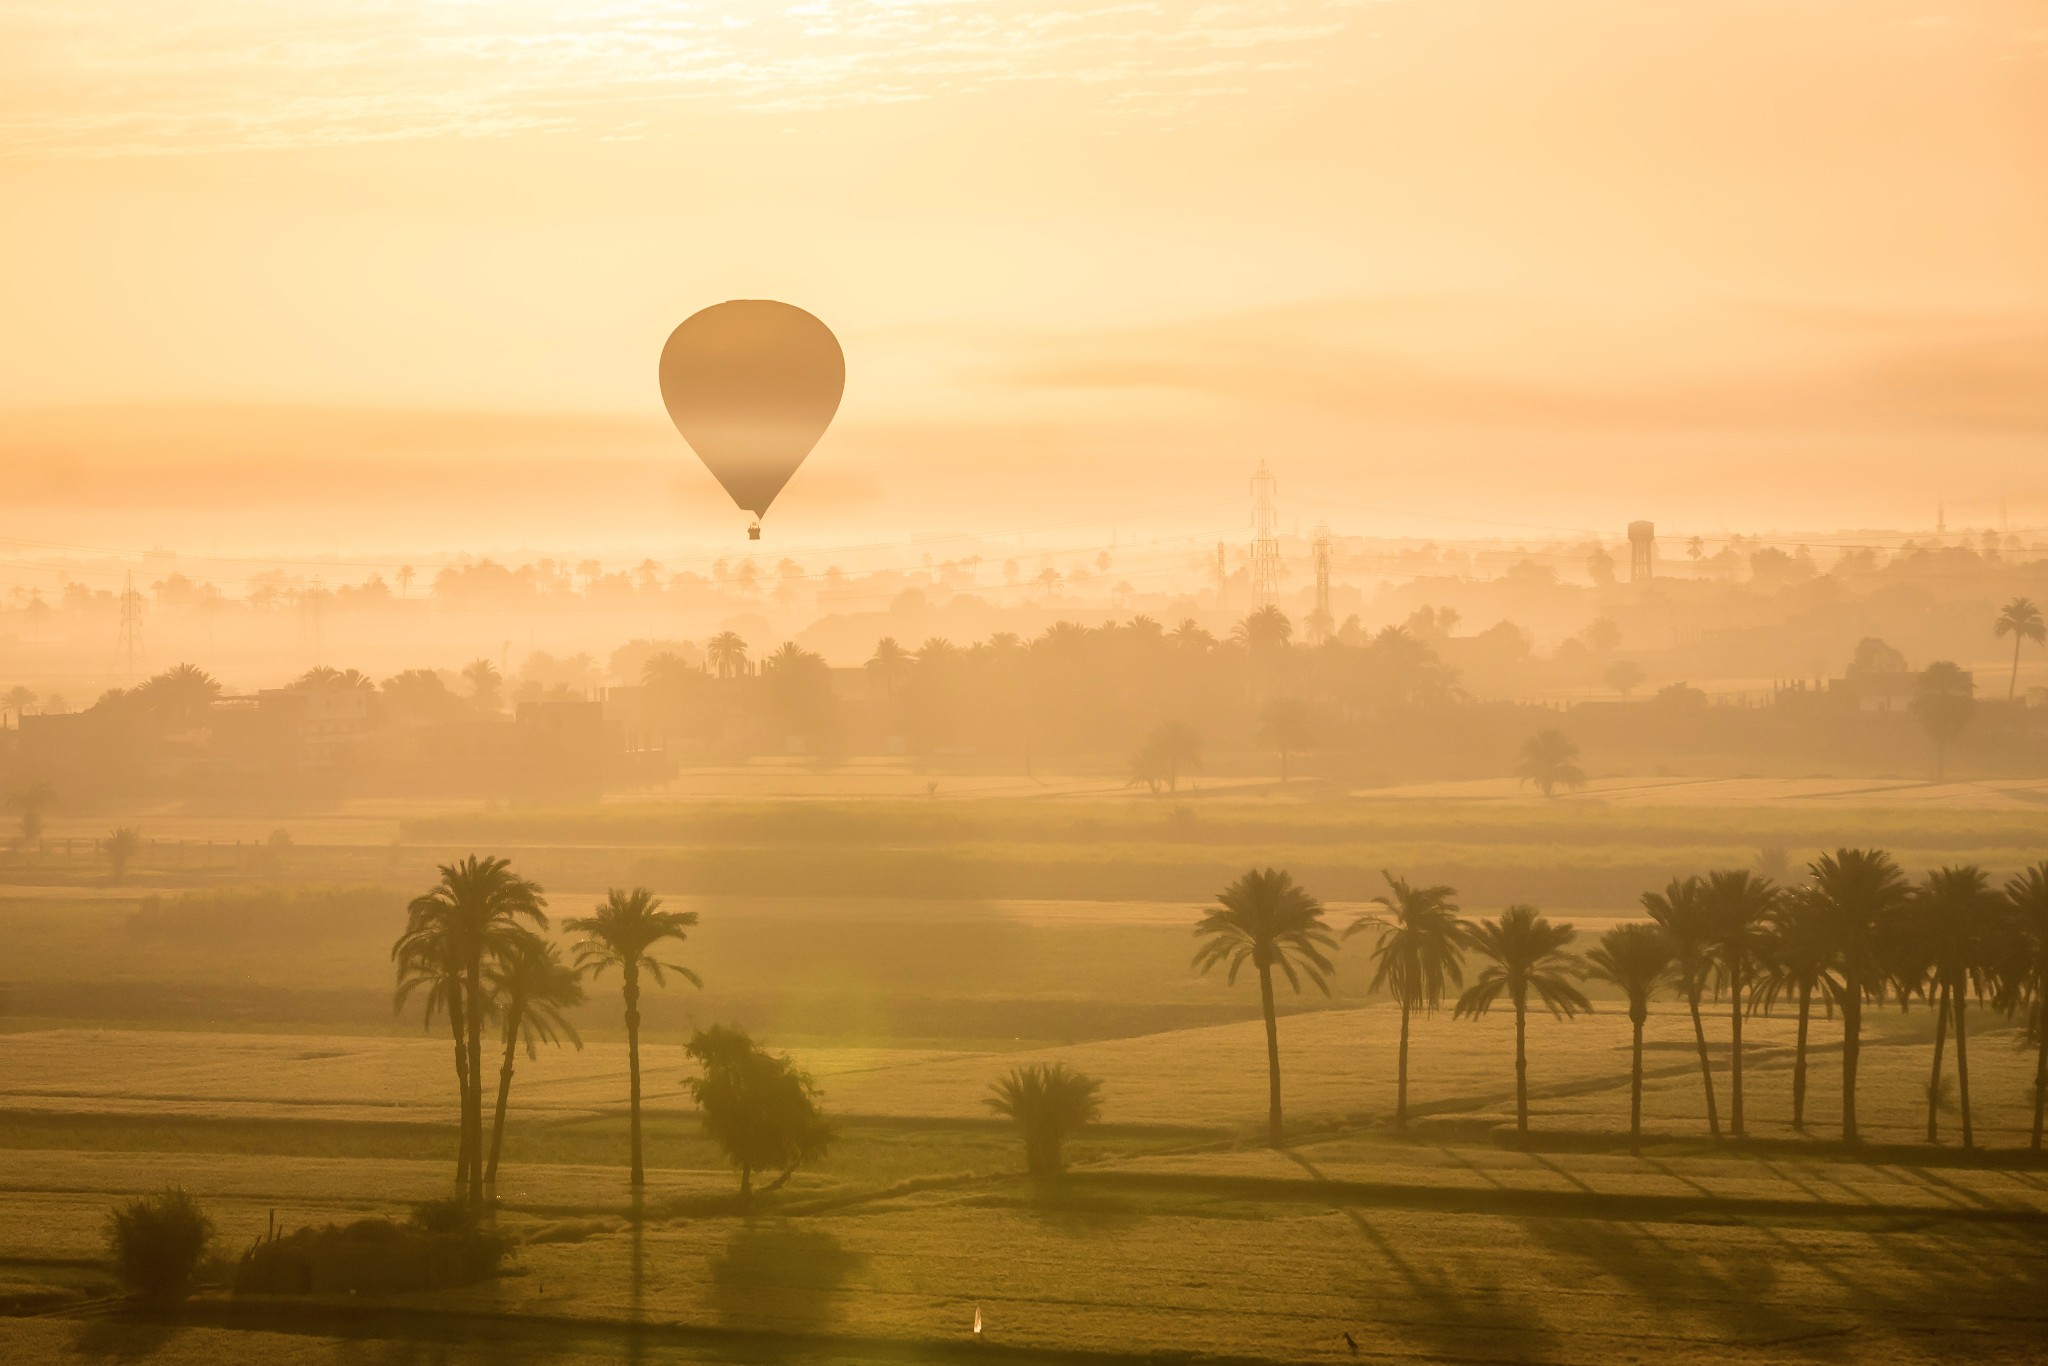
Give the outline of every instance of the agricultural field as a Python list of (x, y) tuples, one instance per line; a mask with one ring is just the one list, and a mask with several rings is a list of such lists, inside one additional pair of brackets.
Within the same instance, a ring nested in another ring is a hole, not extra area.
[[(55, 860), (0, 889), (0, 1310), (0, 1359), (182, 1362), (547, 1361), (1224, 1361), (2033, 1361), (2048, 1324), (2048, 1168), (2028, 1157), (2031, 1061), (2014, 1020), (1973, 1010), (1969, 1043), (1976, 1150), (1963, 1151), (1951, 1101), (1924, 1143), (1933, 1028), (1926, 1009), (1868, 1011), (1860, 1088), (1865, 1151), (1831, 1142), (1840, 1103), (1839, 1024), (1815, 1011), (1803, 1133), (1790, 1124), (1796, 1024), (1784, 1010), (1745, 1020), (1746, 1138), (1709, 1140), (1691, 1019), (1678, 999), (1659, 999), (1645, 1029), (1644, 1145), (1629, 1151), (1629, 1024), (1612, 990), (1590, 985), (1591, 1015), (1528, 1020), (1530, 1133), (1516, 1135), (1512, 1014), (1414, 1017), (1407, 1131), (1392, 1128), (1399, 1010), (1369, 992), (1365, 940), (1341, 947), (1330, 993), (1282, 994), (1278, 1033), (1290, 1142), (1265, 1143), (1265, 1046), (1255, 986), (1190, 969), (1197, 905), (1247, 865), (1292, 867), (1343, 928), (1371, 906), (1379, 869), (1458, 886), (1468, 915), (1529, 899), (1590, 937), (1638, 917), (1637, 892), (1711, 865), (1792, 867), (1838, 842), (1887, 843), (1910, 869), (1980, 859), (2004, 874), (2048, 854), (2048, 824), (2026, 798), (1969, 809), (1776, 798), (1752, 806), (1416, 795), (1403, 800), (1277, 798), (813, 801), (792, 807), (743, 795), (568, 811), (380, 810), (309, 823), (282, 867), (141, 866), (125, 881)], [(625, 1182), (627, 1065), (616, 974), (571, 1014), (584, 1042), (517, 1057), (494, 1219), (517, 1244), (505, 1275), (477, 1285), (364, 1300), (202, 1294), (174, 1315), (114, 1311), (103, 1256), (106, 1212), (117, 1200), (182, 1184), (210, 1211), (228, 1260), (271, 1230), (393, 1216), (448, 1192), (457, 1121), (447, 1026), (392, 1012), (391, 943), (435, 861), (472, 849), (507, 852), (547, 885), (552, 913), (584, 914), (616, 871), (701, 917), (675, 955), (705, 978), (648, 992), (641, 1049), (649, 1183), (636, 1205)], [(691, 1030), (739, 1022), (811, 1075), (838, 1133), (831, 1151), (747, 1209), (689, 1097)], [(1101, 1121), (1070, 1144), (1063, 1184), (1027, 1181), (1018, 1138), (984, 1106), (991, 1080), (1024, 1063), (1061, 1063), (1101, 1080)], [(1724, 1119), (1732, 1063), (1725, 1004), (1708, 999), (1704, 1024)], [(238, 837), (191, 815), (186, 841)], [(761, 889), (735, 889), (746, 868), (780, 870)], [(820, 890), (798, 853), (850, 885)]]

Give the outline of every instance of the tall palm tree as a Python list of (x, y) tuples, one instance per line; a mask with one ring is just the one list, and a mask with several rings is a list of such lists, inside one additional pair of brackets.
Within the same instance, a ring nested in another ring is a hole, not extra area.
[(1585, 787), (1586, 777), (1578, 763), (1579, 751), (1577, 744), (1559, 730), (1547, 728), (1530, 737), (1522, 748), (1516, 770), (1518, 781), (1535, 784), (1546, 798), (1551, 798), (1559, 785), (1574, 790)]
[(1953, 1026), (1963, 1147), (1974, 1147), (1967, 1048), (1966, 1005), (1973, 990), (1981, 996), (1991, 984), (1992, 947), (2006, 903), (1991, 890), (1987, 874), (1975, 865), (1947, 866), (1929, 873), (1915, 895), (1915, 925), (1932, 969), (1937, 1010), (1944, 1010)]
[(1702, 997), (1714, 980), (1713, 928), (1705, 898), (1705, 884), (1701, 878), (1694, 876), (1670, 881), (1663, 893), (1644, 893), (1640, 900), (1656, 924), (1668, 934), (1673, 950), (1672, 972), (1688, 1003), (1704, 1089), (1705, 1105), (1711, 1137), (1718, 1142), (1721, 1134), (1710, 1056), (1704, 1032), (1701, 1008)]
[(690, 968), (653, 957), (649, 951), (667, 940), (684, 941), (688, 929), (698, 924), (697, 912), (667, 912), (647, 888), (637, 887), (628, 892), (614, 887), (592, 915), (565, 920), (565, 929), (583, 936), (575, 946), (576, 968), (595, 977), (613, 965), (620, 968), (629, 1051), (630, 1095), (630, 1185), (636, 1193), (644, 1184), (639, 1053), (640, 1010), (640, 973), (644, 967), (657, 986), (665, 985), (665, 973), (673, 972), (700, 989), (703, 982)]
[(1749, 983), (1761, 960), (1768, 939), (1770, 918), (1780, 892), (1769, 880), (1747, 869), (1717, 870), (1707, 875), (1705, 901), (1720, 981), (1728, 988), (1730, 1003), (1731, 1046), (1729, 1127), (1731, 1135), (1739, 1138), (1745, 1135), (1743, 1071), (1743, 1023)]
[(1675, 951), (1669, 935), (1658, 925), (1637, 923), (1617, 926), (1605, 932), (1599, 944), (1587, 953), (1588, 975), (1618, 987), (1627, 1000), (1633, 1036), (1631, 1098), (1631, 1152), (1639, 1152), (1641, 1135), (1641, 1108), (1643, 1088), (1643, 1037), (1650, 999), (1669, 979)]
[(478, 711), (487, 714), (496, 714), (500, 709), (500, 696), (503, 680), (498, 668), (487, 658), (479, 658), (462, 668), (461, 675), (472, 689), (472, 703)]
[(2009, 700), (2016, 695), (2017, 672), (2023, 643), (2030, 641), (2037, 644), (2048, 643), (2048, 622), (2044, 622), (2041, 609), (2024, 596), (2014, 598), (2000, 611), (1994, 627), (1995, 637), (2002, 637), (2009, 634), (2014, 638), (2013, 662), (2008, 694)]
[(538, 1043), (556, 1044), (565, 1039), (581, 1050), (580, 1034), (562, 1012), (585, 1001), (585, 995), (578, 972), (562, 960), (558, 946), (529, 933), (514, 940), (507, 955), (493, 966), (487, 984), (503, 1021), (504, 1052), (484, 1181), (487, 1187), (495, 1187), (517, 1051), (523, 1046), (529, 1059), (536, 1058)]
[(1452, 899), (1456, 889), (1446, 886), (1415, 887), (1383, 870), (1391, 894), (1374, 898), (1385, 914), (1363, 913), (1345, 930), (1344, 939), (1369, 931), (1376, 933), (1371, 955), (1375, 970), (1368, 991), (1387, 991), (1399, 1001), (1401, 1012), (1397, 1070), (1396, 1128), (1406, 1128), (1411, 1011), (1418, 1005), (1432, 1013), (1441, 1006), (1446, 990), (1463, 987), (1462, 956), (1466, 930)]
[(1224, 888), (1193, 931), (1202, 942), (1191, 965), (1205, 974), (1220, 963), (1228, 964), (1227, 982), (1234, 984), (1241, 969), (1249, 962), (1258, 974), (1266, 1035), (1269, 1076), (1269, 1137), (1274, 1146), (1283, 1143), (1281, 1084), (1273, 969), (1278, 967), (1298, 994), (1304, 976), (1327, 996), (1329, 974), (1335, 970), (1328, 955), (1337, 943), (1324, 924), (1324, 906), (1294, 881), (1289, 873), (1270, 868), (1250, 870)]
[(706, 659), (720, 679), (728, 679), (740, 676), (746, 672), (747, 658), (747, 644), (737, 633), (728, 630), (713, 636), (706, 644)]
[(884, 637), (878, 641), (872, 656), (864, 667), (884, 683), (885, 699), (893, 700), (898, 684), (908, 672), (911, 660), (909, 652), (892, 637)]
[(1454, 1017), (1480, 1017), (1504, 995), (1512, 1003), (1516, 1022), (1516, 1084), (1518, 1133), (1528, 1130), (1526, 1039), (1527, 1010), (1531, 994), (1557, 1018), (1566, 1018), (1593, 1008), (1573, 980), (1584, 975), (1580, 960), (1564, 951), (1576, 934), (1570, 924), (1553, 924), (1528, 905), (1509, 906), (1497, 919), (1473, 924), (1466, 933), (1474, 950), (1491, 961), (1455, 1004)]
[(1858, 1143), (1857, 1082), (1860, 1057), (1862, 1007), (1865, 1000), (1881, 1000), (1884, 992), (1886, 946), (1910, 898), (1910, 886), (1890, 855), (1882, 850), (1841, 848), (1809, 864), (1812, 884), (1807, 900), (1830, 950), (1839, 985), (1837, 996), (1843, 1015), (1842, 1141)]
[(1291, 642), (1293, 628), (1291, 622), (1278, 606), (1269, 604), (1249, 614), (1232, 628), (1231, 641), (1255, 651), (1283, 649)]
[(2043, 1145), (2044, 1109), (2048, 1109), (2048, 861), (2040, 862), (2007, 881), (2004, 891), (2010, 910), (2010, 927), (2014, 933), (2015, 961), (2007, 983), (2009, 1004), (2030, 1008), (2029, 1026), (2036, 1051), (2030, 1147), (2039, 1152)]
[(447, 936), (446, 950), (459, 966), (464, 1027), (466, 1093), (463, 1108), (463, 1145), (467, 1151), (468, 1199), (480, 1206), (483, 1199), (482, 1035), (486, 1011), (485, 969), (509, 956), (522, 933), (548, 928), (541, 886), (512, 872), (508, 859), (471, 856), (457, 863), (440, 866), (439, 884), (410, 903), (407, 935), (437, 933)]
[(1967, 727), (1974, 710), (1973, 683), (1970, 675), (1953, 662), (1938, 661), (1931, 664), (1919, 675), (1910, 707), (1935, 745), (1936, 755), (1935, 782), (1944, 782), (1947, 750)]
[[(423, 1027), (431, 1027), (437, 1013), (445, 1013), (451, 1031), (460, 1113), (466, 1116), (470, 1088), (464, 1025), (466, 1018), (463, 966), (452, 924), (447, 917), (433, 916), (411, 922), (394, 944), (392, 954), (397, 978), (393, 1002), (394, 1013), (401, 1013), (414, 992), (425, 990)], [(458, 1193), (466, 1188), (472, 1154), (465, 1124), (459, 1137), (455, 1183)]]
[(1837, 953), (1829, 935), (1827, 916), (1809, 886), (1782, 893), (1772, 912), (1753, 987), (1752, 1010), (1770, 1013), (1782, 996), (1793, 996), (1797, 1004), (1797, 1024), (1793, 1078), (1793, 1128), (1804, 1133), (1811, 1010), (1817, 996), (1830, 1013), (1841, 987), (1833, 971)]
[(1266, 703), (1261, 712), (1256, 736), (1262, 745), (1277, 752), (1280, 759), (1280, 775), (1283, 785), (1289, 781), (1289, 756), (1311, 746), (1315, 740), (1314, 718), (1307, 703), (1295, 698), (1276, 698)]

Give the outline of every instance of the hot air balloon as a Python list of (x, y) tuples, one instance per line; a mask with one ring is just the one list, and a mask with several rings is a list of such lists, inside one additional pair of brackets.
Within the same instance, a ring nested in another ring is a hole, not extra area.
[(844, 357), (836, 338), (822, 322), (801, 308), (772, 300), (734, 300), (710, 306), (690, 316), (670, 334), (660, 357), (659, 380), (665, 406), (679, 432), (740, 509), (753, 513), (749, 538), (759, 539), (761, 518), (832, 421), (844, 390)]

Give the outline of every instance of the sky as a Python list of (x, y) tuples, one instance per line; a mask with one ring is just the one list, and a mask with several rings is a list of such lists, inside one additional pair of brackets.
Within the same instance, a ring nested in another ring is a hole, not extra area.
[(847, 352), (847, 395), (836, 422), (769, 516), (769, 536), (794, 544), (1057, 526), (1240, 527), (1251, 469), (1275, 470), (1285, 513), (1355, 531), (1489, 534), (1499, 522), (1608, 528), (1642, 515), (1673, 527), (1926, 526), (1943, 500), (1954, 522), (2048, 525), (2048, 9), (2034, 0), (1238, 0), (1050, 6), (981, 0), (789, 4), (14, 0), (0, 11), (0, 451), (10, 485), (0, 535), (98, 544), (267, 548), (653, 547), (742, 536), (745, 524), (667, 423), (654, 382), (661, 342), (684, 316), (727, 297), (779, 297), (824, 318)]

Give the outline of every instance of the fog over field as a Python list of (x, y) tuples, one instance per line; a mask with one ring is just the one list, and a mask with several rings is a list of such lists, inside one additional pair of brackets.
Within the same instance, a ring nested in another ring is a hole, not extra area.
[(1020, 1363), (2016, 1363), (2039, 1360), (2048, 1323), (2048, 28), (2025, 1), (1254, 0), (1054, 8), (1019, 0), (442, 4), (84, 2), (0, 14), (0, 1361), (28, 1363)]

